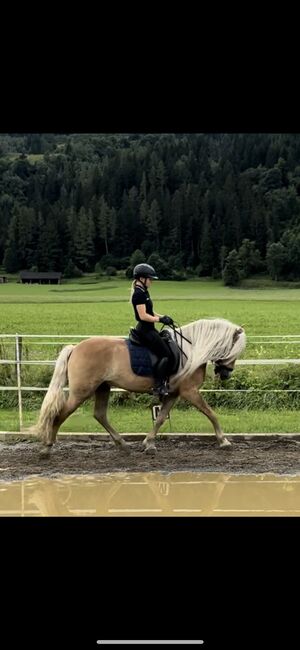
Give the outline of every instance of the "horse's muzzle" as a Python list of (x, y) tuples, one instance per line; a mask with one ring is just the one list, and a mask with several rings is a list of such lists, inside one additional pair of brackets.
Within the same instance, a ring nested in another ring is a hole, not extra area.
[(233, 370), (223, 365), (216, 365), (214, 371), (215, 375), (219, 374), (221, 381), (229, 379)]

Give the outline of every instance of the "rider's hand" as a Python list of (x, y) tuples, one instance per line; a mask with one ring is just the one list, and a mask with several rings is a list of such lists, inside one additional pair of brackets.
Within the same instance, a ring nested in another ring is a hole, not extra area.
[(173, 319), (170, 317), (166, 315), (160, 317), (159, 322), (163, 323), (165, 325), (173, 325)]

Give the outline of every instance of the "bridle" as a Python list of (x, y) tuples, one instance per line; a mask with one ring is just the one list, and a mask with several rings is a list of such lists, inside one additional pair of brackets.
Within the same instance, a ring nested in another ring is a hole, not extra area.
[(233, 368), (229, 368), (226, 366), (225, 365), (216, 363), (214, 371), (215, 375), (218, 374), (219, 374), (221, 380), (225, 380), (230, 378), (232, 371), (233, 373)]

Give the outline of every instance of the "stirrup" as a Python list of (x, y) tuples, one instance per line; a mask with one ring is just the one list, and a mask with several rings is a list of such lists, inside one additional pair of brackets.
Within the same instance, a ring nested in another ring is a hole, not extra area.
[(165, 381), (160, 384), (153, 387), (153, 394), (158, 396), (161, 397), (165, 397), (169, 395), (169, 389), (166, 381)]

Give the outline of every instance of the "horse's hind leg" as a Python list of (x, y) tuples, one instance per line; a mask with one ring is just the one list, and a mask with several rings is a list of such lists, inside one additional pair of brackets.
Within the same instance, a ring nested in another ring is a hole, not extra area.
[(115, 431), (109, 423), (107, 419), (107, 409), (110, 392), (110, 386), (106, 383), (101, 384), (95, 392), (95, 401), (94, 416), (97, 421), (108, 431), (116, 445), (117, 446), (128, 453), (130, 453), (130, 449), (129, 446), (119, 433)]
[(51, 449), (56, 440), (57, 433), (60, 427), (63, 423), (78, 407), (86, 398), (78, 397), (74, 395), (69, 395), (68, 400), (64, 404), (60, 412), (55, 418), (52, 426), (52, 430), (50, 438), (47, 442), (43, 447), (40, 453), (41, 456), (46, 457), (50, 456)]

